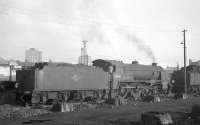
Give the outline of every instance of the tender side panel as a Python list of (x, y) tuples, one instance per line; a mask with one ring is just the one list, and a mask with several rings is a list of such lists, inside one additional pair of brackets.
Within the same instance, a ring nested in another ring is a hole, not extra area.
[(94, 69), (94, 67), (89, 68), (89, 67), (68, 66), (47, 66), (40, 70), (38, 71), (36, 85), (38, 90), (56, 91), (61, 90), (83, 90), (100, 89), (104, 89), (108, 88), (108, 74), (100, 69)]
[(200, 73), (190, 73), (190, 85), (200, 85)]

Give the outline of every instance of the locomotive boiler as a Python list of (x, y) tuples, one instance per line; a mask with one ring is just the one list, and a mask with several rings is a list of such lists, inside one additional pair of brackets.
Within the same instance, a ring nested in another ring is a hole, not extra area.
[(107, 71), (109, 66), (112, 65), (115, 67), (115, 71), (113, 76), (114, 78), (114, 82), (113, 86), (114, 88), (118, 88), (119, 86), (134, 87), (145, 85), (150, 86), (157, 86), (163, 87), (160, 89), (167, 89), (167, 86), (169, 82), (169, 77), (162, 67), (156, 65), (158, 64), (154, 63), (151, 65), (146, 65), (138, 64), (138, 62), (137, 61), (133, 61), (132, 64), (126, 64), (120, 61), (110, 60), (95, 60), (94, 62), (93, 60), (93, 65), (96, 66), (100, 67), (106, 71)]

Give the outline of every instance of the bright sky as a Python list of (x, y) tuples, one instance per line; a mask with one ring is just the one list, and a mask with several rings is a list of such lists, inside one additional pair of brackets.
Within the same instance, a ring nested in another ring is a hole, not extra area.
[(195, 61), (200, 59), (200, 28), (199, 30), (200, 24), (200, 1), (198, 0), (0, 0), (0, 40), (1, 44), (0, 49), (0, 56), (7, 59), (17, 59), (24, 60), (25, 54), (25, 50), (29, 48), (35, 48), (43, 52), (43, 60), (47, 62), (50, 58), (54, 61), (59, 61), (73, 63), (77, 63), (80, 55), (80, 49), (82, 46), (81, 40), (88, 40), (88, 54), (94, 59), (117, 59), (129, 63), (133, 60), (137, 60), (143, 64), (148, 64), (152, 63), (153, 57), (161, 66), (176, 66), (178, 62), (182, 67), (183, 63), (183, 45), (179, 44), (183, 41), (183, 35), (182, 30), (187, 29), (186, 37), (187, 43), (187, 59), (191, 58)]

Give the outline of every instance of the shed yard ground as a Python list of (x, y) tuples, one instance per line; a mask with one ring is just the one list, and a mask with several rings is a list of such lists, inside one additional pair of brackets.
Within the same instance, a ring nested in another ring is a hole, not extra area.
[(197, 98), (191, 98), (184, 100), (178, 99), (180, 100), (172, 100), (163, 102), (155, 103), (146, 103), (142, 102), (138, 103), (135, 105), (129, 105), (111, 108), (106, 107), (101, 109), (94, 109), (85, 111), (77, 112), (58, 113), (54, 113), (40, 116), (23, 119), (9, 120), (0, 120), (0, 125), (21, 125), (25, 124), (44, 125), (138, 125), (137, 121), (140, 120), (141, 113), (148, 111), (173, 111), (190, 112), (193, 105), (199, 104), (200, 106), (200, 97), (195, 97)]

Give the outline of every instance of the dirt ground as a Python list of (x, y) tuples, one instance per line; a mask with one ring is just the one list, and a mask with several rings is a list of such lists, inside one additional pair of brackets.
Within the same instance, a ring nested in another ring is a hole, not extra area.
[(195, 97), (197, 98), (191, 98), (184, 100), (178, 99), (180, 100), (172, 100), (163, 102), (155, 103), (145, 103), (141, 102), (133, 105), (129, 105), (117, 107), (112, 107), (114, 108), (107, 107), (99, 109), (94, 109), (78, 112), (77, 112), (55, 113), (43, 115), (36, 117), (32, 117), (24, 119), (6, 120), (0, 120), (0, 124), (3, 125), (21, 125), (25, 124), (30, 125), (79, 125), (139, 125), (139, 121), (140, 119), (141, 113), (148, 111), (173, 111), (190, 112), (192, 106), (198, 104), (200, 105), (200, 97)]

